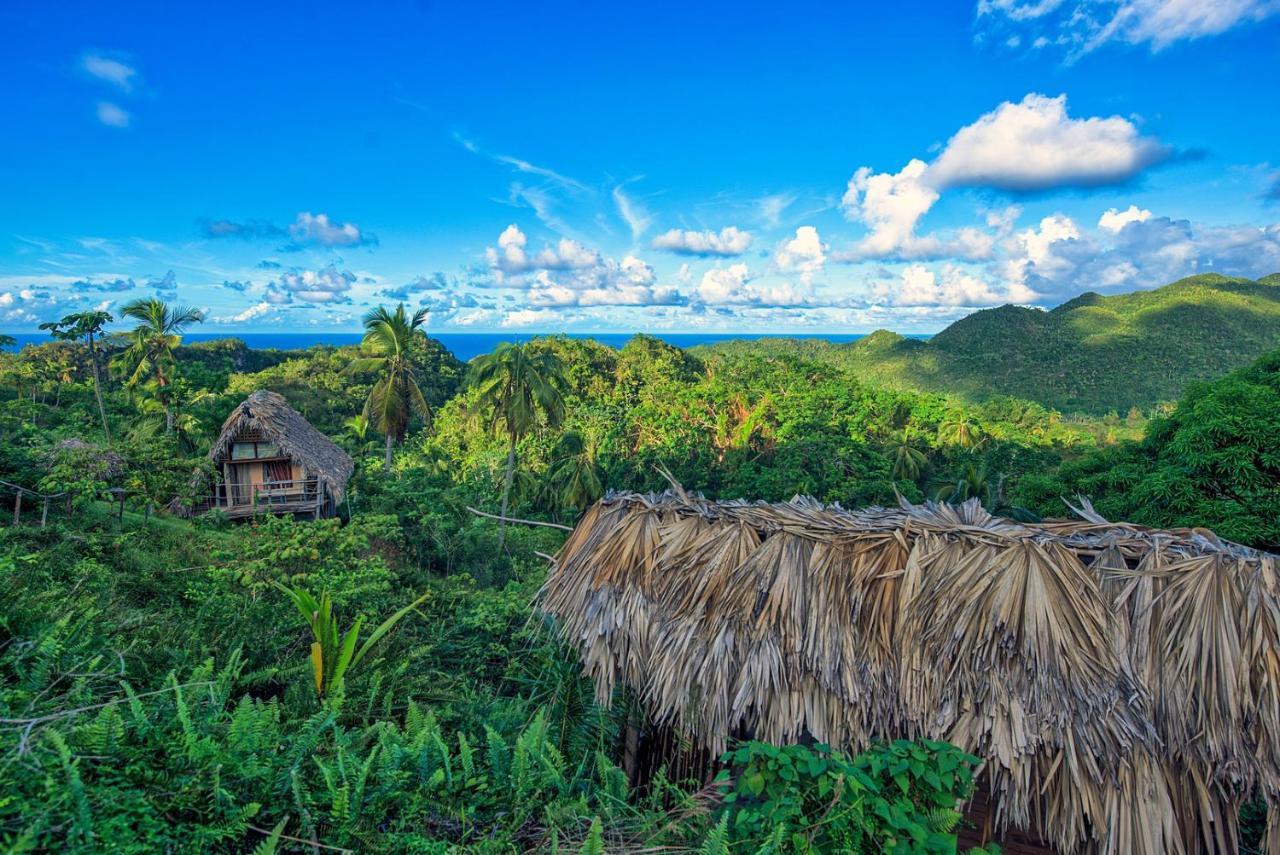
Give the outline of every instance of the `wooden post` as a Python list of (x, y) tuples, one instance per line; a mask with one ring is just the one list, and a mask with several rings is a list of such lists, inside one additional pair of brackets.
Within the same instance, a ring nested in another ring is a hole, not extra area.
[(23, 490), (19, 487), (16, 491), (15, 496), (13, 520), (13, 524), (16, 526), (20, 523), (21, 507)]
[(42, 528), (46, 527), (50, 500), (47, 496), (43, 501), (43, 505), (41, 515), (40, 527)]
[[(231, 484), (229, 463), (224, 459), (223, 463), (224, 487), (224, 499), (225, 505), (228, 509), (232, 507), (234, 503), (232, 488)], [(215, 494), (215, 505), (216, 503), (216, 492)]]

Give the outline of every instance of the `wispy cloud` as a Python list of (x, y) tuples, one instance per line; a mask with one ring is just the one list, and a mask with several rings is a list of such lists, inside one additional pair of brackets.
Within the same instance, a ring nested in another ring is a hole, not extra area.
[(619, 215), (629, 227), (633, 240), (637, 240), (648, 229), (652, 222), (652, 216), (644, 206), (624, 192), (623, 185), (616, 185), (612, 191), (612, 197), (618, 210)]
[(103, 101), (96, 104), (96, 115), (99, 122), (104, 125), (116, 128), (127, 128), (131, 122), (131, 114), (115, 103)]
[(94, 78), (107, 83), (125, 93), (132, 93), (140, 78), (137, 69), (119, 59), (96, 52), (88, 52), (81, 59), (80, 66), (82, 70)]
[(585, 184), (551, 169), (534, 164), (521, 158), (484, 150), (473, 141), (455, 132), (453, 136), (456, 142), (469, 152), (510, 167), (518, 172), (537, 176), (548, 180), (562, 187), (583, 193), (592, 192)]

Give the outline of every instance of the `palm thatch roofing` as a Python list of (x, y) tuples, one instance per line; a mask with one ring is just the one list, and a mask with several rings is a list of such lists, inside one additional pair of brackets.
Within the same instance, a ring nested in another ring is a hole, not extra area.
[(335, 504), (342, 502), (347, 484), (354, 470), (354, 462), (346, 452), (312, 425), (279, 394), (271, 391), (259, 390), (249, 395), (227, 418), (208, 455), (212, 461), (221, 461), (229, 455), (231, 444), (245, 431), (258, 431), (264, 438), (276, 443), (284, 454), (304, 466), (307, 472), (321, 480)]
[(1254, 792), (1268, 800), (1270, 852), (1280, 839), (1280, 606), (1276, 557), (1226, 542), (1204, 529), (1160, 531), (1103, 521), (1085, 503), (1081, 520), (1023, 524), (991, 516), (976, 503), (848, 510), (803, 498), (777, 504), (706, 500), (677, 488), (662, 494), (611, 493), (587, 511), (562, 547), (538, 600), (578, 652), (603, 704), (625, 685), (657, 724), (671, 726), (716, 753), (734, 733), (781, 744), (809, 737), (854, 752), (881, 738), (944, 739), (982, 758), (996, 829), (1030, 829), (1061, 851), (1120, 853), (1236, 851), (1237, 808)]

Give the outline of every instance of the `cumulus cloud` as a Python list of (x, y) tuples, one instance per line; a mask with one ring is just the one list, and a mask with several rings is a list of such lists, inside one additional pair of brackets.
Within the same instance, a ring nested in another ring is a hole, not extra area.
[(1073, 59), (1110, 42), (1145, 45), (1156, 53), (1176, 43), (1218, 35), (1240, 26), (1260, 22), (1280, 12), (1280, 5), (1273, 0), (1218, 0), (1212, 2), (1193, 0), (1077, 0), (1068, 4), (1061, 0), (979, 0), (977, 10), (979, 19), (1005, 26), (1024, 27), (1043, 34), (1036, 38), (1037, 46), (1057, 45), (1066, 49)]
[(126, 110), (113, 102), (101, 101), (96, 104), (96, 115), (99, 122), (104, 125), (116, 128), (125, 128), (129, 126), (131, 121), (131, 114)]
[(1149, 219), (1151, 215), (1151, 211), (1144, 209), (1140, 209), (1135, 205), (1131, 204), (1126, 210), (1120, 211), (1115, 208), (1109, 209), (1099, 218), (1098, 227), (1111, 232), (1118, 232), (1128, 224), (1132, 222), (1143, 222)]
[(746, 264), (739, 263), (723, 268), (714, 268), (705, 272), (695, 294), (700, 303), (709, 306), (796, 307), (810, 305), (813, 301), (812, 290), (799, 288), (789, 283), (771, 285), (753, 281)]
[(58, 318), (63, 312), (64, 308), (74, 300), (65, 300), (47, 289), (39, 288), (18, 288), (0, 292), (0, 322), (4, 323), (29, 325)]
[(674, 305), (683, 301), (675, 286), (657, 284), (656, 272), (645, 262), (629, 254), (619, 262), (609, 259), (600, 259), (598, 263), (589, 268), (560, 272), (549, 270), (540, 271), (528, 284), (527, 297), (529, 304), (537, 306), (641, 306)]
[(319, 270), (291, 270), (269, 284), (264, 297), (265, 302), (275, 305), (291, 304), (296, 300), (316, 304), (328, 304), (350, 302), (348, 293), (357, 278), (354, 274), (331, 265)]
[(101, 81), (105, 82), (126, 93), (132, 92), (139, 78), (138, 70), (121, 60), (93, 52), (84, 55), (81, 59), (80, 66), (82, 70), (91, 76)]
[(540, 323), (555, 323), (557, 319), (557, 313), (546, 309), (519, 309), (505, 313), (500, 323), (502, 327), (525, 327)]
[(859, 168), (850, 180), (841, 202), (847, 218), (866, 224), (870, 232), (851, 249), (837, 253), (834, 260), (850, 262), (874, 258), (926, 259), (953, 256), (971, 260), (983, 259), (991, 254), (996, 238), (976, 228), (968, 227), (941, 234), (916, 235), (917, 224), (941, 195), (928, 181), (929, 167), (922, 161), (913, 158), (899, 173), (874, 173), (867, 167)]
[(920, 264), (912, 264), (902, 270), (897, 281), (876, 283), (872, 288), (872, 300), (894, 306), (949, 306), (979, 307), (997, 305), (1009, 302), (1030, 302), (1036, 295), (1016, 282), (1009, 287), (998, 287), (954, 264), (943, 265), (940, 274)]
[(775, 262), (780, 270), (799, 273), (800, 282), (806, 285), (811, 283), (815, 273), (821, 270), (825, 263), (827, 246), (822, 242), (816, 228), (812, 226), (802, 226), (796, 230), (795, 236), (782, 242), (775, 253)]
[(146, 281), (146, 287), (155, 289), (157, 296), (163, 299), (171, 299), (177, 296), (178, 285), (175, 272), (169, 269), (163, 276)]
[(753, 237), (750, 233), (729, 225), (719, 231), (693, 231), (672, 229), (654, 238), (650, 247), (682, 255), (708, 257), (734, 257), (745, 253), (750, 247)]
[(599, 264), (599, 255), (576, 241), (566, 238), (560, 239), (555, 247), (546, 247), (531, 256), (526, 249), (529, 239), (516, 225), (510, 224), (499, 236), (496, 248), (486, 248), (486, 260), (500, 280), (504, 276), (517, 275), (536, 270), (567, 270), (587, 268)]
[(1049, 97), (1031, 92), (1019, 103), (1006, 102), (956, 133), (928, 169), (927, 184), (942, 189), (959, 186), (985, 187), (1014, 192), (1026, 192), (1068, 187), (1092, 187), (1125, 182), (1169, 156), (1169, 149), (1151, 137), (1143, 137), (1132, 121), (1119, 116), (1074, 118), (1067, 113), (1067, 96)]
[(1210, 226), (1153, 215), (1143, 219), (1132, 219), (1116, 231), (1100, 228), (1095, 234), (1082, 231), (1067, 217), (1056, 215), (1042, 221), (1039, 228), (1017, 234), (1004, 268), (1009, 280), (1024, 284), (1050, 301), (1068, 298), (1084, 290), (1111, 293), (1157, 287), (1186, 276), (1207, 272), (1255, 278), (1280, 270), (1280, 224), (1261, 226)]
[(377, 243), (377, 238), (364, 232), (354, 223), (340, 223), (331, 219), (327, 214), (313, 214), (309, 212), (300, 212), (293, 223), (288, 227), (288, 234), (296, 245), (312, 244), (327, 247), (352, 247)]
[(857, 261), (874, 258), (913, 260), (952, 258), (973, 261), (990, 259), (1011, 223), (1006, 219), (987, 217), (994, 234), (974, 226), (919, 236), (917, 226), (946, 190), (957, 187), (976, 187), (1017, 193), (1123, 183), (1168, 156), (1169, 150), (1153, 138), (1142, 136), (1132, 121), (1118, 116), (1077, 118), (1068, 115), (1066, 96), (1052, 98), (1031, 92), (1018, 103), (1006, 102), (955, 133), (931, 163), (912, 158), (898, 173), (876, 173), (866, 166), (855, 171), (842, 198), (842, 207), (848, 219), (865, 224), (869, 232), (851, 249), (834, 254), (837, 261)]
[(237, 314), (229, 316), (216, 316), (209, 318), (214, 324), (235, 324), (244, 323), (261, 318), (274, 310), (274, 305), (264, 301), (247, 308)]

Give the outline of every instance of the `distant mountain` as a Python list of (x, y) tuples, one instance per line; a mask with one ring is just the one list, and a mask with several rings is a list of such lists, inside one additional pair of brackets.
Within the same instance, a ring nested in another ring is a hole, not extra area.
[(1087, 292), (1049, 311), (1009, 305), (977, 312), (960, 320), (925, 342), (880, 330), (852, 344), (803, 349), (807, 356), (837, 363), (861, 375), (903, 386), (954, 393), (971, 400), (1007, 395), (1036, 401), (1064, 412), (1103, 413), (1176, 400), (1191, 381), (1219, 377), (1280, 346), (1280, 272), (1256, 281), (1210, 274), (1189, 277), (1154, 290), (1111, 296)]

